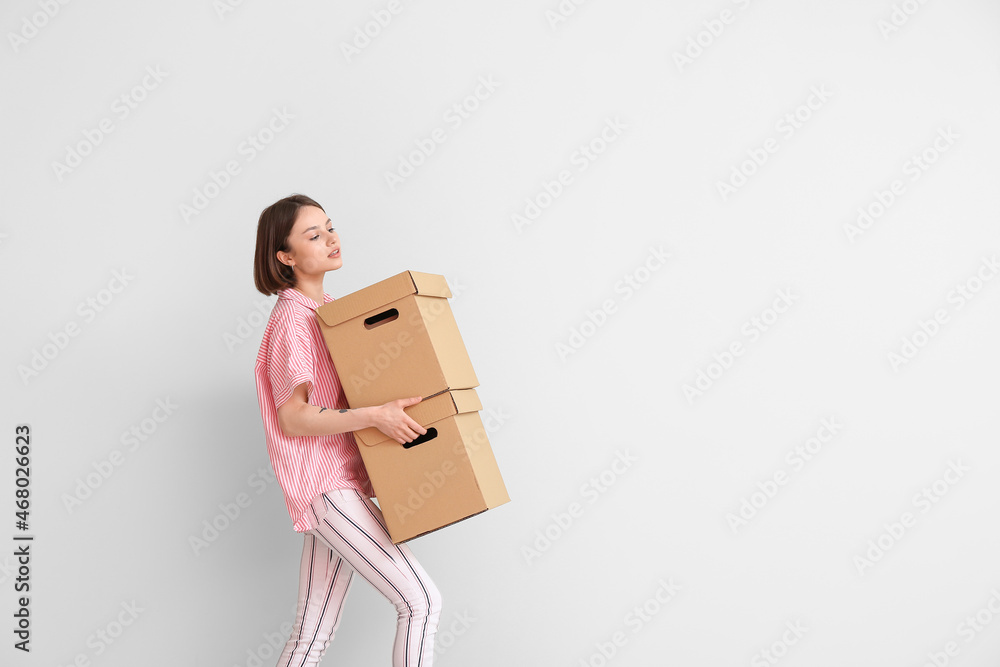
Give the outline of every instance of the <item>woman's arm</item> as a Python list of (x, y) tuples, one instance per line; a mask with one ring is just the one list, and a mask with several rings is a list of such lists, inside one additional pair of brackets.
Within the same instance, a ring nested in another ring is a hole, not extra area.
[(286, 436), (307, 436), (328, 435), (358, 430), (374, 426), (383, 433), (401, 444), (410, 442), (427, 431), (404, 412), (403, 408), (420, 402), (422, 397), (413, 397), (389, 402), (381, 406), (341, 409), (311, 405), (307, 401), (306, 382), (295, 387), (289, 399), (277, 409), (279, 426)]

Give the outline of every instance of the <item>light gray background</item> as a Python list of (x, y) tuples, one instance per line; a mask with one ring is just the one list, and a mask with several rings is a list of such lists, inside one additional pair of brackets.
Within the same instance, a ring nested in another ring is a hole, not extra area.
[[(782, 665), (925, 665), (931, 655), (961, 667), (996, 665), (1000, 649), (1000, 570), (997, 389), (1000, 284), (983, 262), (1000, 254), (998, 175), (1000, 72), (999, 7), (984, 0), (936, 1), (587, 2), (553, 25), (558, 2), (400, 2), (398, 14), (350, 61), (343, 50), (388, 2), (216, 3), (69, 2), (47, 17), (38, 1), (16, 0), (4, 12), (0, 281), (4, 286), (2, 503), (5, 541), (13, 545), (13, 430), (21, 422), (32, 427), (32, 653), (12, 650), (13, 548), (2, 549), (3, 663), (24, 665), (268, 665), (293, 613), (301, 539), (292, 531), (279, 488), (258, 476), (269, 467), (251, 371), (271, 300), (256, 293), (251, 280), (255, 225), (262, 207), (296, 191), (324, 204), (343, 241), (344, 266), (325, 281), (336, 297), (407, 269), (444, 274), (458, 293), (451, 304), (480, 379), (483, 409), (503, 416), (489, 435), (513, 502), (410, 544), (445, 597), (436, 665), (764, 665), (772, 649)], [(359, 579), (326, 664), (388, 664), (394, 623), (392, 606)], [(447, 139), (395, 190), (384, 177), (439, 127)], [(745, 349), (699, 398), (690, 402), (682, 389), (737, 340)], [(771, 137), (779, 148), (725, 201), (717, 185)], [(780, 471), (789, 476), (747, 525), (734, 532), (726, 518)], [(573, 179), (532, 224), (519, 228), (511, 220), (564, 169)], [(844, 229), (898, 179), (906, 190), (853, 242)], [(817, 433), (824, 418), (842, 425), (815, 457), (795, 472), (785, 455)], [(231, 159), (241, 171), (190, 221), (181, 212)], [(69, 510), (64, 500), (117, 449), (124, 459), (87, 499)], [(940, 309), (948, 318), (908, 362), (895, 369), (889, 359)], [(252, 501), (205, 549), (189, 543), (243, 493)], [(104, 118), (114, 127), (68, 175), (54, 169)], [(770, 307), (781, 290), (794, 294), (793, 304), (755, 341), (741, 328)], [(268, 127), (276, 108), (294, 116), (251, 161), (240, 144)], [(573, 153), (599, 136), (610, 118), (622, 129), (584, 172)], [(475, 94), (481, 77), (497, 84), (461, 125), (446, 122), (447, 109)], [(149, 67), (166, 74), (123, 119), (114, 101), (141, 85)], [(964, 469), (932, 504), (913, 497), (946, 477), (951, 462)], [(912, 181), (906, 162), (927, 150), (937, 160)], [(131, 451), (120, 438), (143, 422), (151, 435)], [(629, 298), (615, 288), (627, 273), (648, 280)], [(591, 334), (575, 354), (559, 356), (574, 329)], [(857, 564), (879, 537), (889, 550), (869, 567)], [(884, 532), (907, 511), (916, 519), (897, 540)], [(804, 121), (790, 138), (775, 124), (797, 110)], [(683, 68), (674, 57), (699, 39), (707, 46)], [(651, 246), (671, 254), (666, 264), (644, 273)], [(615, 309), (598, 328), (585, 323), (609, 298)], [(47, 366), (25, 379), (19, 369), (47, 351)], [(97, 638), (121, 618), (130, 622), (110, 645)], [(161, 424), (152, 420), (159, 399), (177, 406)], [(655, 599), (662, 580), (680, 587), (666, 604)], [(955, 139), (935, 156), (934, 137), (950, 128)], [(955, 288), (968, 283), (976, 295), (958, 307)], [(603, 473), (610, 486), (596, 495), (587, 481)], [(637, 628), (634, 606), (657, 611)], [(620, 454), (635, 462), (607, 473)]]

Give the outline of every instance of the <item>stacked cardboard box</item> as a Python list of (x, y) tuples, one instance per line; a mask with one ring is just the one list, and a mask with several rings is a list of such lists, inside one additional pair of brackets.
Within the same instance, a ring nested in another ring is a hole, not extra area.
[(350, 406), (377, 406), (396, 399), (420, 396), (425, 399), (405, 411), (429, 432), (404, 446), (372, 427), (354, 433), (394, 543), (401, 543), (510, 501), (478, 412), (483, 408), (474, 389), (479, 384), (448, 302), (452, 294), (443, 276), (406, 271), (317, 308), (317, 318)]

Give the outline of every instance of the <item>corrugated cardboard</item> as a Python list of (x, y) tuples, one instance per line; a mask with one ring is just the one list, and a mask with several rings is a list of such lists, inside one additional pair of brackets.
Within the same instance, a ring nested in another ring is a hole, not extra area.
[(393, 542), (401, 543), (506, 503), (510, 500), (478, 411), (483, 408), (474, 389), (444, 392), (405, 409), (406, 413), (428, 430), (428, 434), (404, 446), (374, 428), (357, 431), (355, 435)]
[(452, 295), (443, 276), (412, 271), (403, 272), (317, 308), (318, 323), (325, 339), (349, 404), (354, 407), (381, 405), (389, 401), (414, 396), (428, 397), (446, 390), (473, 388), (479, 384), (447, 299)]

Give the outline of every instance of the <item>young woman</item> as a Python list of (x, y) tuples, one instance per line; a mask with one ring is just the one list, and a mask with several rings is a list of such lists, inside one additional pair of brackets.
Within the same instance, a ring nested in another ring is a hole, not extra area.
[(431, 667), (433, 642), (441, 610), (440, 593), (406, 545), (392, 544), (380, 510), (371, 500), (374, 493), (352, 432), (372, 425), (401, 444), (427, 432), (402, 409), (419, 402), (421, 397), (404, 398), (378, 406), (349, 408), (327, 348), (318, 327), (315, 310), (332, 299), (322, 288), (325, 273), (342, 267), (340, 240), (322, 206), (304, 195), (292, 195), (265, 208), (259, 217), (253, 275), (257, 289), (266, 295), (279, 295), (264, 333), (255, 368), (257, 392), (265, 429), (268, 453), (296, 532), (305, 534), (300, 567), (298, 608), (294, 627), (278, 663), (279, 667), (318, 665), (338, 627), (343, 604), (355, 571), (391, 601), (398, 613), (392, 663), (394, 667)]

